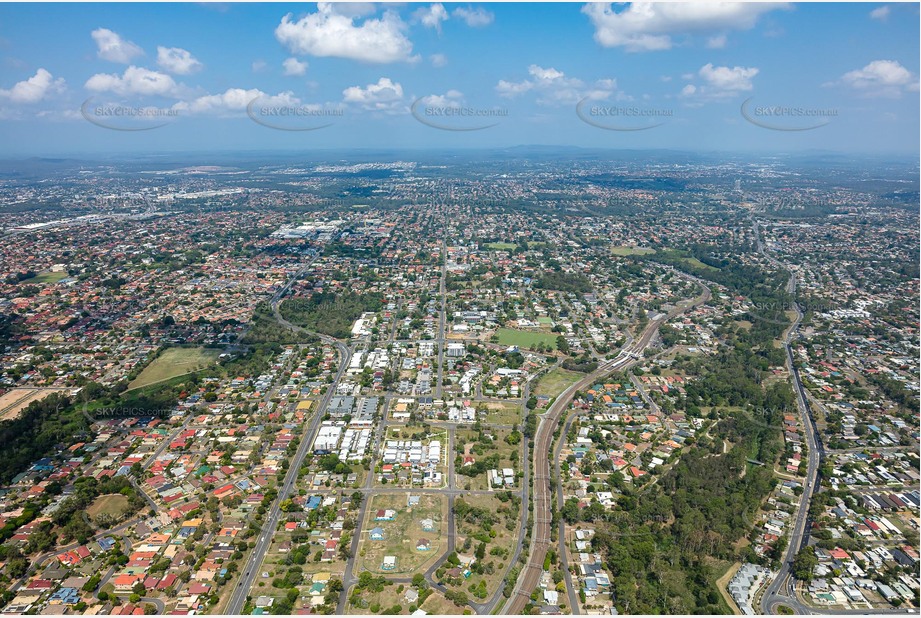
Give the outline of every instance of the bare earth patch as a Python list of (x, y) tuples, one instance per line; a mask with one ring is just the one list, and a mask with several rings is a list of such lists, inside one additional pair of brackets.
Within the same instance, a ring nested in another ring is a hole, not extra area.
[(9, 420), (15, 420), (32, 402), (41, 400), (55, 392), (61, 392), (67, 389), (55, 388), (16, 388), (0, 396), (0, 421)]

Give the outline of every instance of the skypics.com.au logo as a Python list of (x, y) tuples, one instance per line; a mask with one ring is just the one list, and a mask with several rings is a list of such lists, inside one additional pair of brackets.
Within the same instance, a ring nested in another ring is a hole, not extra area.
[(793, 322), (792, 318), (788, 318), (788, 313), (795, 313), (797, 309), (804, 314), (821, 314), (828, 313), (838, 308), (834, 303), (821, 302), (810, 304), (803, 302), (754, 302), (747, 311), (747, 315), (752, 319), (782, 326), (787, 326)]
[(83, 415), (97, 421), (109, 419), (138, 418), (167, 418), (171, 416), (173, 411), (171, 408), (148, 408), (141, 406), (103, 406), (95, 409), (91, 409), (87, 402), (83, 402)]
[(661, 126), (674, 117), (674, 110), (670, 108), (647, 107), (632, 105), (627, 106), (604, 104), (587, 96), (578, 102), (576, 109), (576, 114), (582, 121), (594, 127), (610, 131), (631, 132), (648, 130)]
[(450, 102), (435, 103), (428, 97), (423, 97), (416, 100), (411, 107), (411, 114), (418, 121), (427, 126), (445, 131), (463, 132), (478, 131), (491, 128), (497, 126), (500, 122), (491, 120), (508, 118), (509, 110), (504, 108), (482, 108)]
[(172, 108), (162, 108), (154, 106), (140, 106), (104, 103), (98, 102), (92, 97), (83, 102), (80, 109), (81, 114), (85, 120), (99, 127), (111, 130), (129, 132), (147, 131), (163, 127), (174, 121), (179, 115), (179, 110)]
[(799, 106), (771, 105), (757, 105), (753, 103), (754, 97), (750, 97), (744, 101), (740, 108), (741, 114), (745, 120), (756, 126), (770, 130), (786, 132), (798, 132), (818, 129), (830, 123), (832, 118), (837, 118), (839, 114), (838, 110), (833, 108), (824, 109)]
[(344, 115), (344, 109), (340, 107), (328, 107), (316, 104), (282, 105), (264, 103), (260, 104), (260, 98), (256, 97), (247, 105), (246, 112), (250, 119), (262, 126), (276, 130), (294, 132), (303, 132), (319, 130), (332, 126), (334, 122), (329, 121), (341, 119)]

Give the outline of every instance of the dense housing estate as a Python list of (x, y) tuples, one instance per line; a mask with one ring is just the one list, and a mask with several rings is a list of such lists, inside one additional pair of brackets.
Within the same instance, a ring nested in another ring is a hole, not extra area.
[[(286, 186), (289, 168), (260, 164), (251, 181), (178, 167), (166, 178), (65, 171), (41, 188), (61, 208), (4, 212), (0, 262), (0, 531), (2, 613), (227, 614), (691, 613), (916, 610), (919, 606), (917, 215), (887, 192), (905, 170), (879, 170), (875, 191), (851, 189), (845, 172), (794, 169), (777, 160), (748, 165), (604, 161), (510, 165), (501, 173), (473, 160), (462, 177), (433, 172), (428, 162), (400, 160), (349, 166), (316, 162), (302, 169), (310, 190)], [(25, 181), (0, 187), (0, 205), (10, 205), (25, 189)], [(615, 163), (628, 183), (601, 180)]]

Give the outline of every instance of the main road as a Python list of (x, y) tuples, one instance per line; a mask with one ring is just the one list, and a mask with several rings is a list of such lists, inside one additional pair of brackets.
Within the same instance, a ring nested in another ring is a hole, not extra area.
[[(808, 607), (800, 602), (795, 591), (795, 580), (792, 575), (792, 564), (797, 552), (808, 543), (809, 508), (812, 498), (818, 489), (818, 471), (824, 456), (824, 451), (798, 370), (794, 362), (791, 345), (801, 324), (803, 314), (798, 304), (793, 301), (792, 306), (796, 313), (796, 318), (786, 333), (784, 344), (787, 357), (786, 361), (792, 379), (798, 407), (808, 446), (807, 472), (803, 494), (801, 496), (788, 545), (781, 567), (761, 598), (761, 611), (765, 614), (777, 613), (780, 606), (786, 605), (798, 613), (825, 613), (821, 610)], [(771, 264), (790, 273), (787, 291), (791, 294), (796, 294), (796, 276), (786, 264), (767, 254), (761, 240), (759, 224), (752, 215), (751, 220), (758, 250)]]
[[(784, 344), (786, 355), (786, 364), (792, 380), (798, 408), (808, 447), (807, 468), (804, 491), (800, 498), (788, 544), (780, 569), (761, 597), (761, 611), (765, 614), (775, 613), (780, 605), (786, 605), (795, 611), (802, 612), (807, 609), (799, 605), (794, 589), (794, 581), (792, 577), (792, 564), (796, 554), (808, 540), (807, 527), (810, 503), (818, 484), (817, 477), (822, 455), (822, 448), (793, 356), (791, 345), (796, 336), (803, 317), (802, 309), (794, 301), (790, 307), (796, 312), (796, 318), (787, 330), (784, 337)], [(790, 277), (786, 289), (789, 294), (795, 294), (796, 286), (796, 278), (788, 266), (768, 254), (762, 241), (759, 222), (750, 214), (757, 251), (776, 268), (790, 272)]]
[(626, 347), (613, 359), (602, 364), (593, 372), (561, 393), (540, 421), (534, 438), (533, 457), (534, 480), (533, 485), (533, 515), (531, 543), (528, 562), (521, 572), (509, 601), (503, 608), (504, 614), (522, 614), (525, 606), (530, 600), (531, 592), (538, 586), (546, 554), (551, 544), (552, 511), (550, 481), (551, 477), (551, 446), (560, 418), (571, 402), (576, 392), (587, 388), (611, 372), (624, 369), (637, 362), (663, 323), (688, 310), (704, 303), (710, 298), (710, 290), (702, 281), (679, 273), (702, 286), (705, 291), (692, 302), (681, 304), (666, 315), (660, 315), (649, 323), (639, 338)]
[[(798, 316), (788, 330), (784, 341), (787, 365), (792, 379), (798, 407), (808, 446), (806, 479), (786, 551), (780, 569), (762, 596), (761, 603), (762, 614), (775, 613), (779, 605), (786, 605), (793, 608), (798, 605), (794, 590), (792, 575), (792, 564), (797, 552), (804, 546), (808, 539), (807, 527), (811, 500), (817, 488), (818, 471), (821, 461), (822, 449), (810, 411), (806, 397), (792, 353), (791, 344), (800, 325), (803, 315), (798, 305), (792, 304)], [(804, 608), (796, 607), (799, 611)]]
[(267, 514), (257, 540), (225, 611), (230, 615), (237, 615), (241, 614), (248, 595), (266, 554), (278, 525), (281, 513), (280, 503), (290, 496), (298, 476), (302, 464), (316, 435), (323, 417), (323, 412), (327, 407), (337, 385), (348, 367), (352, 351), (339, 340), (308, 331), (283, 319), (278, 308), (279, 302), (297, 278), (301, 276), (311, 264), (307, 263), (272, 298), (271, 307), (276, 320), (281, 324), (293, 330), (300, 331), (318, 337), (325, 343), (335, 345), (341, 358), (336, 376), (314, 413), (308, 430), (303, 436), (294, 457), (291, 461), (283, 482), (276, 498)]

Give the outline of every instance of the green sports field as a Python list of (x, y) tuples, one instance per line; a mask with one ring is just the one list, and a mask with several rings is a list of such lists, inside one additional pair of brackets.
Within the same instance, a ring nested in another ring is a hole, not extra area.
[(611, 253), (618, 256), (644, 255), (656, 253), (655, 249), (645, 247), (625, 246), (616, 246), (611, 249)]
[(542, 342), (552, 348), (550, 349), (556, 349), (556, 343), (557, 335), (540, 332), (524, 331), (507, 328), (501, 328), (497, 330), (498, 342), (499, 344), (507, 346), (518, 346), (522, 348), (533, 348)]
[(170, 348), (166, 350), (145, 368), (136, 379), (129, 384), (129, 390), (143, 387), (175, 377), (187, 374), (215, 363), (221, 350), (198, 347), (190, 348)]
[(67, 272), (59, 272), (46, 271), (39, 273), (35, 276), (20, 282), (22, 284), (49, 283), (55, 283), (69, 276)]

